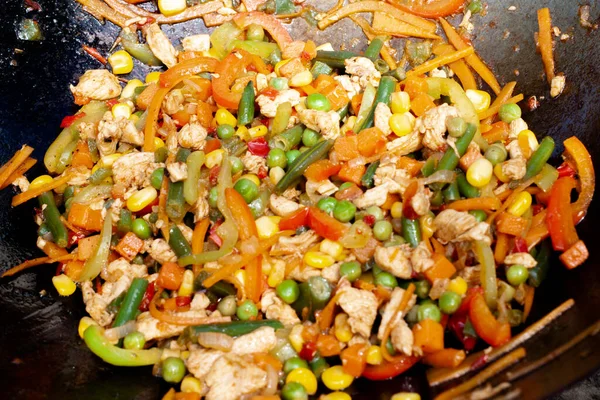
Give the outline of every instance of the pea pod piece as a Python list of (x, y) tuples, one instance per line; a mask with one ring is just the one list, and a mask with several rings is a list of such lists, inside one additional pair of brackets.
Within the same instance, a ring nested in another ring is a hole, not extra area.
[(380, 162), (381, 161), (377, 160), (369, 165), (361, 179), (361, 184), (367, 188), (372, 188), (374, 185), (374, 176), (376, 171), (379, 166)]
[(192, 250), (190, 245), (186, 239), (177, 225), (172, 224), (169, 231), (169, 244), (172, 249), (177, 256), (178, 257), (182, 257), (187, 256), (192, 254)]
[(318, 50), (315, 60), (323, 63), (327, 65), (332, 68), (345, 69), (345, 60), (354, 57), (361, 56), (358, 54), (353, 52), (347, 51), (330, 51)]
[(276, 185), (275, 189), (278, 194), (282, 193), (297, 181), (305, 172), (306, 168), (314, 162), (326, 157), (334, 142), (333, 140), (325, 140), (318, 143), (298, 156), (289, 168), (287, 172)]
[(379, 103), (384, 103), (387, 105), (389, 105), (390, 98), (395, 89), (396, 81), (395, 79), (389, 76), (385, 76), (381, 78), (375, 97), (375, 99), (371, 107), (367, 116), (361, 125), (355, 131), (357, 133), (364, 129), (369, 128), (373, 126), (375, 109)]
[(43, 210), (45, 222), (52, 234), (55, 243), (59, 246), (65, 248), (68, 243), (68, 232), (61, 219), (61, 215), (55, 203), (52, 191), (41, 194), (38, 199), (40, 206)]
[(413, 248), (418, 246), (422, 238), (419, 219), (412, 220), (402, 216), (401, 223), (402, 221), (402, 235), (404, 238)]
[(91, 325), (84, 331), (84, 341), (90, 350), (104, 361), (112, 365), (118, 366), (135, 367), (140, 366), (153, 365), (159, 362), (162, 354), (162, 350), (158, 348), (154, 348), (146, 350), (135, 350), (123, 349), (113, 345), (108, 341), (104, 335), (104, 329), (97, 325)]
[(470, 143), (473, 139), (477, 130), (477, 128), (474, 124), (468, 123), (465, 133), (459, 138), (457, 140), (455, 144), (457, 150), (460, 156), (457, 156), (454, 149), (449, 147), (439, 162), (436, 171), (444, 170), (454, 170), (458, 166), (459, 160), (465, 153)]
[(200, 172), (205, 160), (205, 154), (201, 151), (195, 151), (189, 155), (186, 161), (188, 176), (183, 185), (183, 189), (185, 201), (190, 205), (194, 205), (198, 199), (199, 195), (199, 190), (198, 183), (200, 176)]
[(192, 339), (196, 338), (199, 333), (212, 332), (225, 334), (234, 337), (242, 336), (262, 327), (270, 327), (275, 329), (279, 329), (283, 328), (283, 324), (279, 321), (266, 319), (267, 320), (239, 321), (235, 321), (224, 323), (202, 325), (187, 327), (184, 332), (184, 337)]
[(554, 138), (547, 136), (543, 138), (543, 139), (536, 150), (534, 152), (529, 159), (527, 163), (525, 177), (524, 175), (523, 180), (529, 179), (535, 176), (540, 172), (551, 156), (555, 146)]
[(534, 287), (538, 287), (546, 277), (550, 266), (551, 245), (549, 241), (545, 239), (541, 245), (538, 253), (535, 258), (537, 262), (537, 265), (529, 270), (528, 284)]
[(469, 183), (464, 173), (458, 173), (456, 180), (458, 187), (460, 193), (464, 196), (468, 198), (473, 198), (480, 197), (481, 191)]
[(255, 96), (253, 82), (249, 81), (245, 87), (239, 104), (238, 111), (238, 116), (237, 120), (239, 125), (246, 125), (250, 123), (254, 118), (255, 108)]
[(122, 302), (113, 324), (113, 327), (118, 327), (123, 325), (129, 321), (135, 319), (138, 309), (146, 291), (148, 284), (147, 279), (141, 278), (134, 278), (134, 279), (125, 296)]

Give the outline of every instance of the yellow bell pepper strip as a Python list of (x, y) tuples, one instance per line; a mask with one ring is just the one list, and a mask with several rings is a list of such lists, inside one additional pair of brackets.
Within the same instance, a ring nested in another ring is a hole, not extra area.
[(112, 215), (109, 210), (104, 218), (104, 222), (99, 243), (91, 257), (85, 261), (83, 270), (79, 276), (78, 281), (81, 282), (93, 279), (107, 266), (111, 243), (112, 233)]
[(97, 325), (90, 325), (85, 331), (83, 337), (86, 344), (91, 351), (106, 362), (112, 365), (119, 366), (133, 367), (140, 366), (153, 365), (161, 360), (162, 350), (156, 347), (148, 350), (135, 350), (123, 349), (113, 345), (108, 341), (104, 335), (104, 329)]
[(260, 26), (270, 34), (273, 39), (279, 46), (281, 50), (284, 50), (286, 46), (293, 41), (290, 35), (280, 21), (271, 15), (256, 11), (244, 13), (239, 13), (234, 16), (233, 21), (236, 25), (243, 29), (247, 28), (250, 24), (256, 24)]
[(477, 334), (488, 344), (495, 347), (502, 345), (509, 341), (511, 337), (511, 331), (509, 322), (500, 323), (494, 316), (486, 303), (486, 301), (481, 293), (475, 293), (470, 302), (469, 309), (469, 318)]
[(546, 222), (553, 246), (554, 250), (561, 251), (565, 251), (579, 240), (573, 219), (572, 210), (570, 203), (570, 195), (576, 184), (574, 178), (570, 177), (564, 177), (557, 180), (552, 187), (547, 209)]
[(393, 0), (391, 3), (400, 9), (419, 16), (427, 18), (436, 18), (448, 16), (457, 13), (463, 6), (466, 0), (439, 0), (427, 2), (423, 1), (403, 0)]
[[(471, 89), (472, 90), (477, 90), (477, 84), (473, 75), (473, 74), (464, 60), (461, 59), (448, 64), (450, 68), (458, 77), (461, 82), (462, 86), (465, 90)], [(449, 54), (455, 51), (454, 47), (448, 44), (443, 43), (443, 44), (438, 45), (433, 48), (433, 53), (439, 56)]]

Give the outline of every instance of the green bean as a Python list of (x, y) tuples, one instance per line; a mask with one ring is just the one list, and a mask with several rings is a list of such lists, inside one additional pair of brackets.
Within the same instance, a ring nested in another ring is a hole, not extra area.
[(458, 185), (456, 181), (449, 183), (446, 188), (442, 190), (442, 194), (445, 202), (447, 203), (460, 199), (460, 195)]
[(107, 178), (111, 176), (113, 172), (111, 168), (106, 168), (102, 167), (100, 168), (99, 168), (94, 172), (90, 175), (89, 180), (91, 184), (98, 184), (100, 183)]
[(364, 56), (368, 58), (372, 61), (375, 62), (379, 57), (380, 52), (384, 44), (383, 40), (381, 38), (377, 37), (371, 41), (371, 42), (365, 51)]
[(522, 178), (525, 180), (532, 178), (540, 172), (551, 156), (555, 146), (555, 143), (552, 137), (546, 136), (541, 142), (538, 147), (533, 153), (529, 159), (527, 163), (525, 176)]
[(286, 173), (276, 185), (275, 189), (278, 194), (282, 193), (299, 179), (303, 174), (307, 167), (316, 161), (326, 157), (333, 144), (333, 140), (323, 140), (312, 147), (308, 150), (300, 154), (294, 161)]
[(391, 95), (395, 89), (396, 81), (393, 77), (385, 76), (381, 78), (381, 79), (372, 105), (367, 116), (360, 126), (354, 131), (357, 133), (364, 129), (369, 128), (373, 125), (375, 109), (379, 103), (384, 103), (389, 105), (389, 100)]
[(117, 224), (117, 228), (118, 232), (125, 233), (130, 232), (132, 229), (132, 225), (133, 221), (132, 214), (129, 210), (125, 209), (121, 209), (120, 212), (119, 221)]
[(456, 144), (456, 149), (458, 150), (459, 156), (456, 155), (456, 154), (453, 148), (449, 147), (446, 151), (444, 155), (439, 162), (436, 170), (451, 170), (455, 169), (458, 165), (459, 161), (459, 157), (462, 157), (465, 153), (477, 130), (477, 128), (473, 123), (468, 123), (465, 133), (461, 137), (457, 139)]
[(421, 235), (420, 223), (418, 219), (412, 220), (402, 216), (402, 235), (407, 242), (414, 248), (419, 244), (422, 238)]
[(154, 154), (155, 162), (160, 163), (162, 163), (166, 161), (168, 154), (168, 150), (165, 145), (155, 150)]
[(61, 215), (56, 205), (53, 193), (50, 191), (42, 194), (38, 197), (40, 206), (43, 210), (44, 219), (53, 237), (54, 242), (59, 246), (65, 248), (68, 244), (68, 232), (61, 219)]
[(187, 166), (188, 177), (183, 184), (183, 191), (186, 202), (190, 205), (195, 204), (199, 196), (199, 189), (198, 184), (200, 176), (200, 172), (205, 160), (205, 154), (201, 151), (196, 151), (191, 153), (186, 162)]
[(347, 51), (330, 51), (318, 50), (315, 60), (326, 64), (332, 68), (345, 69), (345, 60), (354, 57), (361, 56), (358, 54), (353, 52)]
[(436, 161), (434, 157), (429, 157), (421, 169), (421, 171), (424, 177), (427, 177), (431, 175), (435, 172), (436, 165)]
[(312, 72), (313, 79), (315, 79), (320, 75), (330, 75), (333, 71), (333, 69), (328, 65), (323, 62), (319, 61), (315, 61), (311, 69), (311, 74)]
[(549, 240), (544, 240), (541, 245), (538, 253), (535, 258), (537, 262), (537, 265), (529, 270), (528, 284), (534, 287), (538, 287), (546, 277), (549, 269), (550, 264), (551, 246)]
[(99, 325), (91, 325), (84, 331), (84, 340), (89, 349), (95, 354), (106, 362), (116, 366), (129, 366), (127, 367), (153, 365), (160, 361), (162, 353), (161, 349), (155, 348), (144, 350), (135, 350), (123, 349), (111, 344), (104, 335), (104, 331)]
[(275, 329), (279, 329), (283, 328), (283, 324), (277, 320), (272, 320), (267, 319), (263, 320), (243, 321), (235, 321), (224, 323), (209, 324), (187, 327), (184, 331), (183, 336), (187, 339), (194, 340), (201, 333), (211, 332), (222, 333), (234, 337), (241, 336), (252, 332), (262, 327), (270, 327)]
[(180, 229), (176, 224), (172, 224), (169, 231), (169, 244), (172, 249), (177, 256), (178, 257), (183, 257), (192, 254), (192, 251), (189, 243), (183, 235)]
[(346, 103), (346, 105), (337, 111), (338, 114), (340, 118), (340, 121), (344, 119), (348, 113), (349, 109), (349, 103)]
[(185, 209), (185, 201), (183, 193), (183, 182), (169, 182), (169, 186), (168, 190), (167, 197), (166, 211), (168, 216), (173, 220), (179, 220), (184, 217)]
[(441, 190), (435, 190), (432, 195), (430, 199), (431, 206), (436, 207), (438, 207), (442, 205), (444, 201), (444, 198)]
[(134, 319), (147, 288), (148, 284), (148, 280), (143, 278), (134, 278), (121, 305), (113, 323), (113, 327), (118, 327), (123, 325), (129, 321)]
[(374, 176), (376, 171), (379, 166), (380, 162), (381, 161), (377, 160), (369, 165), (361, 179), (361, 184), (367, 188), (372, 188), (374, 185)]
[(304, 125), (298, 124), (277, 135), (273, 136), (269, 142), (270, 148), (278, 148), (283, 150), (287, 152), (291, 150), (295, 147), (301, 142), (304, 129)]
[(300, 293), (298, 299), (291, 305), (301, 317), (305, 311), (304, 310), (308, 311), (308, 317), (312, 320), (314, 320), (314, 312), (325, 307), (331, 296), (332, 289), (328, 281), (324, 278), (320, 276), (313, 276), (306, 282), (299, 284)]
[(246, 125), (250, 123), (254, 118), (255, 110), (255, 99), (254, 86), (252, 81), (249, 81), (245, 87), (242, 94), (238, 109), (238, 125)]
[(378, 71), (383, 74), (388, 72), (389, 71), (389, 67), (387, 63), (383, 60), (382, 59), (378, 59), (374, 61), (374, 65), (377, 71)]
[(145, 64), (151, 66), (160, 66), (164, 64), (154, 55), (148, 44), (143, 44), (139, 43), (138, 38), (137, 32), (129, 30), (121, 30), (120, 35), (121, 43), (123, 47), (130, 55), (139, 60)]
[(473, 198), (480, 197), (481, 191), (477, 188), (472, 185), (468, 182), (464, 173), (458, 173), (456, 179), (457, 184), (460, 193), (464, 196), (468, 198)]

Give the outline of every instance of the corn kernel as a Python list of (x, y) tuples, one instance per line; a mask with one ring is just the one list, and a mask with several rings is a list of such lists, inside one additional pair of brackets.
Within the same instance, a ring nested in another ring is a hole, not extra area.
[(267, 282), (269, 286), (274, 288), (278, 285), (284, 280), (285, 274), (285, 262), (281, 260), (274, 260), (274, 262), (271, 266), (271, 270), (268, 277)]
[(334, 324), (335, 330), (335, 335), (337, 339), (341, 342), (346, 343), (350, 341), (353, 336), (352, 332), (348, 323), (348, 315), (344, 313), (339, 313), (341, 314), (336, 315)]
[(392, 113), (397, 114), (404, 114), (410, 110), (410, 95), (406, 92), (394, 92), (391, 96), (391, 109)]
[(265, 136), (268, 132), (268, 130), (266, 126), (261, 124), (256, 126), (249, 129), (248, 128), (248, 133), (251, 139), (254, 139)]
[(165, 146), (165, 142), (160, 138), (159, 137), (155, 137), (154, 140), (154, 145), (155, 149), (157, 149)]
[(336, 391), (337, 392), (332, 392), (328, 394), (324, 395), (323, 395), (318, 399), (323, 400), (352, 400), (352, 398), (348, 393)]
[(246, 142), (250, 140), (251, 139), (248, 130), (248, 128), (244, 126), (239, 126), (235, 134), (237, 136), (242, 140)]
[(344, 261), (348, 257), (349, 251), (345, 249), (338, 255), (333, 258), (337, 261)]
[(405, 136), (411, 133), (413, 129), (414, 125), (414, 118), (411, 113), (408, 112), (403, 114), (394, 114), (390, 117), (389, 122), (390, 127), (395, 134), (399, 137)]
[(52, 282), (60, 296), (68, 296), (72, 295), (75, 291), (77, 287), (75, 283), (65, 274), (61, 274), (52, 278)]
[(467, 283), (464, 278), (460, 277), (456, 277), (449, 282), (446, 288), (446, 290), (454, 292), (462, 296), (466, 294), (468, 286)]
[(403, 203), (398, 201), (393, 203), (390, 211), (392, 218), (400, 218), (402, 217)]
[(354, 377), (344, 371), (342, 365), (337, 365), (326, 369), (322, 374), (321, 379), (327, 388), (334, 390), (341, 390), (345, 389), (351, 385), (354, 379)]
[(239, 177), (241, 178), (238, 179), (245, 179), (249, 180), (254, 183), (258, 186), (260, 186), (261, 183), (260, 180), (257, 175), (253, 174), (245, 174)]
[(161, 74), (159, 71), (155, 71), (147, 74), (145, 78), (145, 83), (149, 84), (150, 83), (154, 83), (159, 81)]
[(278, 167), (274, 167), (269, 170), (269, 178), (272, 184), (275, 185), (282, 179), (285, 174), (285, 170), (282, 169), (284, 168)]
[(221, 108), (216, 111), (215, 116), (216, 121), (218, 125), (224, 125), (237, 126), (237, 118), (230, 112), (227, 109)]
[(522, 131), (518, 134), (518, 138), (522, 137), (520, 136), (525, 136), (527, 139), (529, 146), (532, 151), (535, 151), (539, 145), (539, 143), (535, 135), (531, 130), (527, 129)]
[(467, 89), (465, 93), (475, 108), (476, 113), (480, 113), (486, 111), (490, 107), (491, 99), (490, 94), (485, 91), (479, 90)]
[(293, 382), (297, 382), (301, 384), (305, 388), (307, 393), (311, 395), (315, 394), (317, 389), (317, 380), (314, 374), (310, 369), (304, 368), (296, 368), (289, 372), (286, 378), (286, 383)]
[(135, 114), (131, 114), (131, 115), (128, 119), (133, 122), (136, 123), (138, 122), (140, 118), (139, 116)]
[(305, 70), (293, 76), (289, 81), (289, 86), (292, 87), (300, 87), (308, 85), (313, 82), (313, 78), (312, 74), (309, 70)]
[(170, 16), (178, 14), (186, 10), (187, 5), (185, 0), (158, 0), (158, 7), (161, 13), (165, 16)]
[(239, 281), (242, 286), (246, 286), (247, 278), (247, 274), (246, 270), (240, 269), (234, 273), (234, 277)]
[(133, 60), (131, 56), (127, 51), (123, 50), (119, 50), (112, 54), (108, 58), (108, 62), (111, 66), (113, 74), (126, 74), (130, 73), (133, 69)]
[(393, 395), (390, 399), (391, 400), (421, 400), (421, 396), (417, 393), (405, 392), (401, 392)]
[(302, 336), (303, 329), (303, 325), (298, 324), (300, 325), (294, 325), (290, 332), (289, 336), (288, 334), (288, 339), (290, 343), (296, 352), (300, 352), (302, 349), (304, 344), (304, 340)]
[(260, 239), (266, 239), (271, 237), (279, 232), (279, 222), (281, 219), (281, 217), (275, 216), (262, 216), (255, 221), (257, 230), (258, 231), (258, 235)]
[(478, 188), (481, 188), (487, 185), (490, 181), (492, 177), (493, 173), (493, 166), (490, 161), (485, 158), (479, 158), (468, 167), (466, 177), (468, 182), (472, 185)]
[(494, 174), (498, 179), (499, 180), (504, 183), (510, 182), (511, 179), (503, 172), (502, 167), (502, 163), (498, 164), (495, 165), (493, 170)]
[(185, 393), (198, 393), (198, 394), (202, 393), (202, 384), (200, 380), (194, 377), (190, 376), (187, 376), (182, 380), (181, 385), (181, 391)]
[(41, 175), (33, 180), (30, 184), (29, 187), (30, 190), (33, 189), (46, 185), (52, 182), (53, 178), (49, 175)]
[(335, 263), (335, 259), (329, 255), (314, 251), (310, 251), (304, 254), (304, 262), (309, 266), (320, 269), (327, 268)]
[(186, 270), (184, 273), (182, 282), (178, 290), (178, 295), (181, 296), (191, 296), (194, 291), (194, 275), (192, 270)]
[(330, 255), (330, 256), (335, 258), (339, 257), (342, 253), (344, 248), (340, 243), (327, 239), (324, 239), (320, 244), (319, 250), (323, 253)]
[(532, 203), (532, 197), (529, 192), (523, 191), (517, 195), (515, 199), (509, 207), (507, 211), (511, 214), (518, 217), (522, 216), (530, 207)]
[(202, 52), (202, 55), (206, 57), (217, 58), (215, 59), (220, 59), (220, 56), (214, 48), (209, 48), (211, 49)]
[(277, 75), (277, 76), (281, 76), (280, 73), (280, 68), (286, 64), (291, 60), (289, 59), (285, 59), (287, 60), (283, 60), (275, 64), (274, 70)]
[(128, 198), (126, 203), (127, 207), (130, 211), (135, 212), (140, 211), (153, 202), (158, 196), (157, 191), (154, 187), (150, 186), (145, 188), (138, 191)]
[(127, 119), (132, 115), (132, 111), (130, 107), (130, 106), (125, 103), (117, 103), (112, 107), (111, 111), (114, 118), (116, 119), (120, 118)]
[(79, 321), (78, 330), (79, 337), (83, 339), (84, 333), (85, 331), (88, 327), (93, 325), (97, 325), (97, 324), (92, 318), (85, 316)]
[(184, 361), (188, 359), (190, 355), (190, 351), (186, 350), (184, 350), (181, 352), (180, 359), (181, 357)]
[(367, 364), (374, 365), (378, 365), (382, 363), (383, 362), (383, 358), (380, 346), (372, 345), (367, 349), (366, 360)]
[(100, 168), (111, 168), (116, 160), (120, 158), (123, 155), (120, 153), (116, 153), (114, 154), (108, 155), (101, 158), (99, 162), (96, 165)]
[(121, 93), (120, 99), (129, 99), (135, 96), (135, 89), (144, 85), (144, 84), (141, 80), (137, 79), (132, 79), (128, 81), (126, 85), (123, 89)]
[(208, 169), (212, 168), (221, 164), (224, 154), (224, 149), (216, 149), (218, 150), (214, 150), (206, 155), (205, 164)]
[(419, 218), (420, 226), (423, 238), (423, 239), (427, 239), (433, 236), (434, 231), (435, 229), (433, 223), (433, 215), (430, 213), (424, 215)]

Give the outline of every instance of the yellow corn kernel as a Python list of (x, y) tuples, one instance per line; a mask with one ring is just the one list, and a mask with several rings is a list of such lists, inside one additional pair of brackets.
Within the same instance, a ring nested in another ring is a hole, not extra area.
[(186, 350), (182, 351), (180, 356), (184, 361), (188, 359), (190, 355), (190, 351)]
[(266, 239), (271, 237), (279, 232), (279, 222), (282, 218), (278, 216), (263, 216), (255, 220), (257, 231), (258, 231), (258, 235), (260, 239)]
[(349, 116), (343, 126), (340, 128), (340, 132), (344, 133), (350, 130), (353, 130), (355, 124), (357, 119), (356, 116)]
[(226, 109), (222, 108), (220, 108), (216, 111), (215, 116), (215, 118), (218, 125), (224, 125), (226, 124), (234, 127), (237, 126), (237, 118), (230, 112)]
[(249, 129), (248, 128), (248, 133), (251, 139), (254, 139), (265, 136), (268, 132), (268, 130), (266, 126), (261, 124), (256, 126)]
[(155, 149), (157, 149), (165, 146), (165, 142), (160, 138), (159, 137), (155, 137), (154, 139), (154, 143)]
[(414, 116), (408, 112), (403, 114), (394, 114), (390, 117), (389, 122), (390, 127), (395, 134), (399, 137), (405, 136), (411, 133), (413, 129), (414, 125)]
[(112, 69), (112, 74), (127, 74), (131, 72), (133, 68), (133, 60), (131, 56), (127, 51), (123, 50), (119, 50), (112, 54), (108, 58), (108, 62)]
[(280, 68), (290, 61), (292, 59), (285, 59), (287, 60), (283, 60), (275, 64), (274, 70), (277, 75), (277, 76), (281, 76), (280, 73)]
[(392, 218), (400, 218), (402, 217), (403, 203), (399, 201), (393, 203), (390, 211)]
[(150, 83), (154, 83), (159, 81), (161, 74), (159, 71), (155, 71), (147, 74), (145, 78), (145, 83), (149, 84)]
[(300, 87), (308, 85), (313, 82), (313, 78), (312, 74), (309, 70), (305, 70), (293, 76), (289, 81), (289, 86), (292, 87)]
[(283, 168), (279, 167), (274, 167), (269, 170), (269, 178), (272, 184), (275, 185), (282, 179), (285, 174), (285, 170)]
[(93, 325), (97, 325), (97, 324), (92, 318), (85, 316), (79, 321), (78, 330), (79, 337), (83, 339), (83, 336), (85, 331), (88, 327)]
[(181, 296), (191, 296), (194, 291), (194, 275), (192, 270), (186, 270), (184, 273), (182, 282), (178, 290), (178, 295)]
[(240, 269), (242, 270), (239, 270), (234, 273), (234, 277), (239, 281), (242, 286), (246, 286), (247, 278), (247, 274), (246, 270)]
[(297, 324), (299, 325), (294, 325), (290, 332), (288, 336), (288, 339), (290, 343), (296, 352), (300, 352), (302, 349), (304, 344), (304, 340), (302, 336), (303, 329), (303, 325)]
[(153, 187), (150, 186), (138, 191), (128, 198), (126, 203), (127, 207), (130, 211), (135, 212), (139, 211), (143, 209), (150, 204), (156, 199), (158, 195), (157, 190)]
[(161, 13), (166, 16), (170, 16), (181, 13), (186, 10), (187, 5), (185, 0), (158, 0), (158, 6)]
[(339, 243), (328, 239), (324, 239), (320, 244), (319, 248), (321, 252), (329, 255), (334, 258), (338, 258), (342, 253), (344, 249), (344, 247)]
[(260, 186), (260, 180), (257, 175), (253, 174), (244, 174), (238, 179), (245, 179), (249, 180), (254, 183), (258, 186)]
[(339, 313), (341, 314), (336, 315), (334, 324), (335, 330), (335, 335), (337, 339), (341, 342), (346, 343), (352, 339), (353, 335), (349, 325), (347, 321), (348, 319), (348, 315), (344, 313)]
[(135, 89), (144, 85), (144, 84), (141, 80), (137, 79), (132, 79), (128, 81), (126, 85), (123, 89), (121, 93), (120, 99), (129, 99), (135, 96)]
[(46, 185), (52, 182), (53, 178), (49, 175), (41, 175), (33, 180), (30, 184), (29, 187), (30, 190), (33, 189)]
[(268, 276), (270, 273), (273, 267), (273, 265), (272, 261), (275, 261), (267, 257), (262, 257), (261, 266), (262, 273)]
[(248, 131), (249, 131), (247, 127), (243, 126), (239, 126), (235, 133), (236, 135), (237, 136), (244, 141), (248, 141), (251, 139)]
[(335, 259), (331, 256), (327, 254), (324, 254), (320, 252), (310, 251), (304, 254), (304, 263), (314, 268), (322, 269), (330, 266), (335, 263)]
[(206, 155), (205, 164), (208, 169), (213, 168), (213, 167), (221, 164), (224, 154), (225, 149), (216, 149), (218, 150), (214, 150)]
[(421, 400), (421, 396), (417, 393), (405, 392), (401, 392), (393, 395), (390, 399), (391, 400)]
[(524, 135), (527, 139), (529, 146), (532, 151), (535, 151), (539, 145), (539, 143), (535, 135), (531, 130), (527, 129), (522, 131), (518, 134), (518, 138), (520, 138)]
[(310, 369), (304, 368), (296, 368), (290, 372), (286, 378), (286, 383), (293, 382), (297, 382), (301, 384), (305, 388), (307, 393), (311, 395), (315, 394), (317, 389), (317, 380), (314, 374)]
[(532, 197), (529, 192), (523, 191), (517, 195), (515, 199), (508, 208), (508, 212), (513, 215), (519, 217), (523, 215), (530, 207), (532, 203)]
[(348, 257), (349, 251), (345, 249), (338, 255), (333, 258), (337, 261), (344, 261)]
[(481, 188), (487, 185), (490, 181), (492, 177), (493, 173), (493, 166), (490, 161), (483, 157), (478, 159), (470, 165), (467, 170), (466, 177), (468, 182), (472, 185), (478, 188)]
[(427, 239), (433, 236), (433, 235), (435, 228), (434, 229), (433, 221), (434, 217), (433, 217), (432, 213), (427, 213), (419, 218), (419, 221), (423, 239)]
[(468, 89), (465, 93), (475, 108), (476, 113), (480, 113), (486, 111), (490, 107), (491, 99), (490, 94), (485, 91)]
[(202, 384), (200, 380), (192, 376), (187, 376), (182, 380), (181, 385), (181, 391), (185, 393), (198, 393), (198, 394), (202, 393), (202, 388), (203, 390)]
[(109, 168), (113, 166), (114, 162), (122, 156), (122, 154), (120, 153), (116, 153), (114, 154), (108, 155), (101, 158), (99, 163), (97, 163), (98, 166), (102, 168)]
[(114, 118), (116, 119), (120, 118), (127, 119), (132, 115), (132, 111), (130, 106), (128, 104), (124, 103), (117, 103), (112, 107), (111, 111)]
[(366, 356), (366, 362), (371, 365), (378, 365), (382, 363), (383, 362), (383, 358), (380, 346), (372, 345), (368, 348)]
[(332, 390), (342, 390), (350, 386), (355, 378), (351, 374), (345, 373), (341, 365), (337, 365), (326, 369), (322, 374), (321, 379), (324, 384), (328, 388)]
[(140, 118), (139, 116), (135, 114), (131, 114), (131, 115), (128, 119), (133, 122), (136, 123), (138, 122)]
[(352, 400), (352, 397), (348, 394), (344, 392), (340, 392), (336, 391), (325, 395), (323, 395), (318, 399), (323, 400)]
[(267, 282), (269, 286), (274, 288), (278, 285), (284, 280), (285, 274), (285, 262), (281, 260), (274, 260), (274, 262), (271, 266), (271, 270), (268, 277)]
[(503, 172), (502, 167), (502, 163), (498, 164), (495, 165), (493, 170), (494, 174), (498, 179), (499, 180), (504, 183), (510, 182), (511, 179)]
[(467, 292), (468, 287), (467, 283), (464, 278), (460, 277), (456, 277), (449, 282), (446, 288), (446, 290), (451, 291), (458, 294), (462, 296)]
[(397, 114), (403, 114), (409, 111), (411, 103), (410, 102), (410, 97), (408, 93), (400, 91), (402, 92), (396, 92), (392, 93), (391, 98), (391, 109), (392, 113)]
[(72, 295), (75, 291), (77, 287), (75, 283), (65, 274), (61, 274), (52, 278), (52, 282), (60, 296), (68, 296)]

